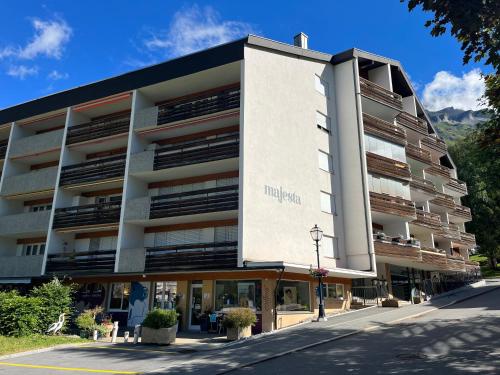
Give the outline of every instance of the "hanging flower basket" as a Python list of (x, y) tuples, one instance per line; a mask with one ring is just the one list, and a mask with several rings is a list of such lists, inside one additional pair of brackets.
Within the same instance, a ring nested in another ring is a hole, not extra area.
[(323, 268), (318, 268), (312, 269), (312, 267), (309, 271), (310, 275), (316, 278), (322, 277), (326, 277), (328, 274), (328, 270), (327, 270)]

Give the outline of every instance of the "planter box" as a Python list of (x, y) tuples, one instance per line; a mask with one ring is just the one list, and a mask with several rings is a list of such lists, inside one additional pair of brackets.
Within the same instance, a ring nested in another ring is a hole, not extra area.
[(249, 326), (250, 327), (240, 328), (227, 328), (227, 339), (230, 340), (238, 340), (242, 338), (249, 337), (251, 336), (251, 327)]
[(398, 308), (399, 306), (399, 301), (395, 299), (387, 299), (382, 301), (382, 307), (393, 307)]
[(167, 328), (155, 329), (144, 327), (141, 328), (141, 343), (158, 344), (163, 345), (167, 345), (175, 342), (177, 329), (178, 327), (178, 322), (175, 326)]

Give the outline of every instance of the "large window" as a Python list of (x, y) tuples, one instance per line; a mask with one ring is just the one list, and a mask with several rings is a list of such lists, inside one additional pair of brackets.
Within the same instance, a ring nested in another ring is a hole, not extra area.
[(344, 297), (344, 285), (342, 284), (333, 284), (329, 283), (328, 285), (327, 283), (327, 293), (326, 297), (328, 298), (343, 299)]
[(364, 137), (366, 151), (389, 158), (403, 162), (406, 162), (405, 148), (403, 146), (386, 141), (383, 140), (368, 134), (365, 134)]
[(410, 191), (408, 183), (403, 183), (399, 181), (393, 179), (387, 178), (380, 176), (368, 174), (368, 186), (370, 191), (378, 193), (383, 193), (388, 194), (395, 197), (401, 197), (405, 199), (410, 199)]
[(177, 281), (168, 281), (166, 282), (159, 282), (155, 283), (154, 308), (163, 309), (175, 309), (176, 305), (177, 287)]
[(260, 311), (262, 306), (262, 297), (261, 280), (243, 280), (239, 281), (229, 280), (215, 282), (215, 310), (219, 311), (224, 308), (239, 307), (246, 307)]
[(279, 282), (278, 295), (278, 300), (277, 311), (310, 311), (310, 297), (309, 282), (295, 281), (291, 281), (283, 280)]
[(130, 287), (130, 283), (113, 283), (111, 286), (111, 293), (109, 305), (109, 310), (116, 310), (123, 311), (128, 310), (129, 302)]

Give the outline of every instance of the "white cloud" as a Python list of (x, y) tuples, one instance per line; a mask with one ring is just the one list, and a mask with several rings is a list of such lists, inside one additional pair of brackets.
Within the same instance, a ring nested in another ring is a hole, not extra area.
[(39, 74), (38, 73), (38, 67), (28, 67), (24, 65), (11, 65), (7, 71), (7, 75), (18, 78), (22, 80), (24, 80), (27, 76), (31, 76)]
[(62, 73), (56, 70), (52, 70), (47, 76), (48, 79), (55, 80), (59, 80), (66, 79), (70, 76), (69, 75), (68, 73)]
[(166, 57), (173, 57), (187, 54), (213, 46), (221, 44), (255, 32), (250, 24), (244, 22), (221, 20), (220, 14), (211, 7), (200, 8), (199, 6), (195, 5), (184, 9), (175, 13), (168, 29), (160, 32), (151, 32), (152, 36), (143, 43), (149, 51), (161, 51)]
[(483, 78), (479, 69), (475, 69), (463, 74), (462, 77), (456, 76), (449, 72), (443, 71), (436, 73), (432, 82), (426, 84), (423, 91), (423, 103), (426, 109), (433, 111), (439, 110), (448, 107), (453, 107), (457, 109), (468, 110), (477, 110), (486, 106), (477, 100), (484, 94), (485, 87)]

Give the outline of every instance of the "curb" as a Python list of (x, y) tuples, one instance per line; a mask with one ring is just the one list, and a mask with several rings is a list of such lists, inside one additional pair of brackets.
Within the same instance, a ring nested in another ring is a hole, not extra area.
[(71, 344), (63, 344), (37, 349), (15, 353), (0, 356), (0, 360), (2, 360), (19, 357), (35, 354), (53, 351), (53, 350), (60, 349), (70, 348), (82, 346), (89, 345), (89, 343), (75, 343)]

